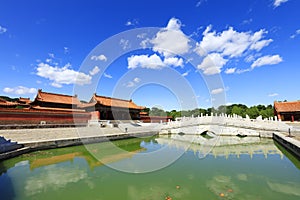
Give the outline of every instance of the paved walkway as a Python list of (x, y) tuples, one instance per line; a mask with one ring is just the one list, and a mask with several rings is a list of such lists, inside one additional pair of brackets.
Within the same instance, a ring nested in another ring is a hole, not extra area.
[[(299, 141), (300, 141), (300, 123), (298, 122), (294, 122), (292, 123), (285, 123), (288, 124), (290, 126), (292, 126), (291, 133), (291, 134), (293, 137), (295, 139)], [(283, 134), (288, 135), (288, 132), (285, 132), (287, 133), (285, 133)]]
[(5, 138), (22, 144), (25, 143), (38, 142), (45, 141), (49, 141), (65, 139), (72, 139), (88, 137), (92, 137), (104, 135), (122, 134), (124, 132), (117, 128), (109, 128), (89, 127), (83, 127), (79, 128), (56, 128), (34, 129), (28, 129), (6, 130), (0, 130), (0, 136), (4, 136)]
[(102, 128), (94, 126), (95, 127), (90, 127), (68, 128), (53, 128), (31, 129), (20, 129), (0, 130), (0, 136), (4, 136), (6, 140), (10, 139), (11, 141), (20, 143), (20, 144), (36, 142), (49, 141), (68, 139), (73, 139), (93, 137), (102, 136), (117, 135), (129, 133), (130, 134), (138, 133), (155, 132), (159, 130), (159, 125), (155, 124), (148, 126), (143, 126), (135, 127), (129, 124), (124, 124), (119, 128)]

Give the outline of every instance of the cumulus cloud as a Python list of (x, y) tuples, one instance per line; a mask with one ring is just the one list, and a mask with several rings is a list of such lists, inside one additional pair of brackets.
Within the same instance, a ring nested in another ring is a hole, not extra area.
[(95, 66), (90, 72), (89, 70), (89, 74), (92, 76), (97, 75), (95, 74), (99, 73), (100, 70), (98, 66)]
[(296, 30), (294, 34), (289, 37), (292, 39), (293, 39), (300, 34), (300, 29)]
[(29, 94), (33, 94), (37, 93), (37, 89), (35, 88), (29, 88), (22, 86), (16, 86), (18, 87), (11, 88), (7, 87), (3, 89), (3, 92), (8, 93), (19, 95)]
[(128, 62), (128, 69), (134, 69), (138, 67), (150, 69), (161, 69), (165, 67), (170, 66), (179, 67), (177, 66), (183, 67), (183, 60), (182, 58), (172, 57), (168, 57), (162, 60), (161, 57), (156, 54), (152, 54), (154, 55), (132, 55), (132, 56), (127, 58)]
[(36, 74), (41, 77), (48, 79), (52, 81), (51, 85), (57, 87), (61, 87), (63, 83), (64, 84), (74, 84), (81, 85), (90, 84), (91, 82), (92, 77), (89, 75), (82, 72), (75, 71), (72, 69), (70, 69), (71, 65), (69, 63), (64, 66), (65, 67), (52, 66), (47, 63), (43, 63), (39, 63), (37, 69), (36, 68), (37, 72)]
[(213, 89), (211, 92), (212, 95), (213, 93), (213, 95), (222, 93), (224, 90), (223, 88), (215, 88), (217, 89)]
[(289, 0), (274, 0), (273, 6), (275, 7), (275, 8), (279, 6), (283, 3), (287, 2)]
[(98, 55), (95, 55), (91, 56), (91, 60), (100, 61), (107, 61), (107, 57), (105, 55), (101, 54), (97, 56)]
[(103, 73), (104, 77), (111, 79), (112, 77), (112, 75), (105, 73), (104, 74)]
[(150, 42), (153, 46), (153, 50), (160, 53), (161, 54), (166, 57), (168, 57), (176, 55), (180, 55), (184, 54), (188, 52), (190, 48), (189, 44), (190, 40), (181, 30), (181, 28), (182, 24), (181, 24), (180, 20), (179, 20), (175, 18), (171, 18), (168, 23), (167, 27), (161, 29), (156, 35)]
[[(227, 74), (231, 74), (235, 73), (238, 74), (251, 71), (255, 67), (265, 65), (264, 62), (268, 63), (267, 57), (262, 60), (256, 59), (262, 49), (270, 44), (274, 40), (270, 39), (265, 39), (265, 35), (268, 33), (266, 30), (262, 29), (253, 33), (250, 31), (246, 32), (242, 32), (236, 31), (233, 27), (229, 27), (228, 29), (221, 32), (217, 32), (212, 30), (212, 26), (209, 24), (203, 32), (203, 36), (202, 40), (196, 43), (195, 51), (201, 56), (206, 56), (202, 62), (197, 68), (202, 69), (205, 74), (210, 75), (219, 73), (222, 71), (222, 67), (229, 61), (237, 58), (248, 56), (243, 60), (249, 63), (254, 61), (254, 62), (249, 69), (226, 68), (225, 73)], [(277, 54), (278, 57), (271, 58), (273, 61), (269, 63), (277, 64), (280, 58)], [(211, 55), (208, 58), (207, 55)]]
[(236, 68), (227, 68), (225, 71), (226, 74), (232, 74), (236, 72)]
[(227, 56), (231, 58), (238, 57), (242, 55), (245, 51), (252, 50), (260, 51), (264, 47), (269, 45), (273, 40), (271, 39), (263, 40), (263, 36), (268, 32), (262, 29), (252, 34), (251, 32), (239, 32), (230, 27), (222, 32), (218, 33), (215, 31), (211, 31), (212, 27), (210, 24), (203, 33), (203, 39), (197, 44), (196, 51), (199, 55), (204, 56), (212, 52), (218, 52), (223, 56)]
[(202, 63), (197, 66), (197, 68), (202, 70), (205, 75), (211, 75), (220, 73), (223, 66), (226, 64), (227, 60), (223, 58), (220, 54), (216, 53), (213, 53), (208, 55), (203, 59)]
[(7, 32), (7, 28), (6, 28), (2, 26), (0, 26), (0, 34), (2, 34), (6, 32)]
[(167, 57), (169, 58), (165, 58), (164, 61), (164, 62), (166, 65), (178, 67), (178, 66), (183, 67), (183, 60), (182, 58), (172, 57)]
[(259, 58), (252, 63), (251, 68), (254, 69), (255, 67), (259, 67), (265, 65), (272, 65), (277, 64), (283, 61), (283, 59), (278, 55), (266, 55), (268, 56), (264, 56)]
[(164, 67), (165, 67), (165, 65), (161, 59), (157, 54), (154, 54), (150, 56), (146, 55), (132, 55), (132, 56), (127, 58), (128, 62), (128, 69), (134, 69), (138, 67), (152, 69), (160, 69)]

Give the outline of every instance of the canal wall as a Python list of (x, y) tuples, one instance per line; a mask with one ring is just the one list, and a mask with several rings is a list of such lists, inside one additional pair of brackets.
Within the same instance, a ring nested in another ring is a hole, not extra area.
[(300, 159), (300, 141), (298, 140), (296, 140), (289, 136), (285, 135), (281, 133), (274, 133), (273, 135), (273, 139), (289, 151), (299, 159)]
[[(39, 150), (42, 150), (74, 146), (95, 143), (105, 142), (109, 141), (127, 139), (137, 137), (144, 137), (153, 136), (159, 133), (156, 131), (149, 131), (147, 128), (143, 131), (133, 131), (126, 133), (120, 132), (119, 129), (105, 129), (100, 132), (95, 129), (87, 128), (81, 128), (81, 131), (85, 130), (87, 132), (82, 132), (82, 134), (73, 135), (71, 136), (70, 132), (76, 132), (75, 129), (69, 128), (62, 129), (59, 135), (54, 136), (53, 132), (58, 130), (48, 130), (50, 135), (50, 136), (40, 139), (35, 140), (31, 138), (32, 139), (26, 139), (26, 134), (20, 137), (24, 139), (17, 143), (22, 147), (12, 151), (5, 152), (0, 154), (0, 161), (18, 156), (27, 153)], [(31, 130), (29, 128), (27, 134), (34, 133), (34, 131), (39, 131), (36, 129)], [(45, 134), (47, 130), (44, 129), (40, 130), (41, 134)], [(13, 130), (10, 130), (13, 136)], [(52, 139), (48, 139), (52, 136)], [(68, 137), (70, 138), (63, 138)]]

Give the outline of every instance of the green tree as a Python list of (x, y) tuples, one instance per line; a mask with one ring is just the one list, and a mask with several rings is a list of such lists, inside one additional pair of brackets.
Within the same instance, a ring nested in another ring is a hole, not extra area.
[(253, 119), (257, 118), (260, 114), (259, 110), (258, 110), (257, 106), (253, 106), (251, 107), (246, 110), (246, 114), (252, 119)]
[(236, 114), (240, 116), (243, 116), (243, 118), (245, 114), (244, 113), (244, 109), (243, 108), (238, 106), (239, 105), (234, 105), (236, 106), (233, 106), (232, 110), (232, 114)]
[(149, 116), (166, 116), (167, 114), (165, 111), (156, 107), (152, 107), (149, 113)]

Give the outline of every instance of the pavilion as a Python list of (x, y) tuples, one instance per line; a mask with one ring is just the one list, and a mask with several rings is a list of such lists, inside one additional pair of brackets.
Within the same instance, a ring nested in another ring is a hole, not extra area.
[(296, 121), (300, 121), (300, 101), (288, 102), (279, 102), (275, 101), (274, 104), (274, 111), (275, 117), (276, 115), (278, 119), (284, 121), (289, 121), (293, 122)]

